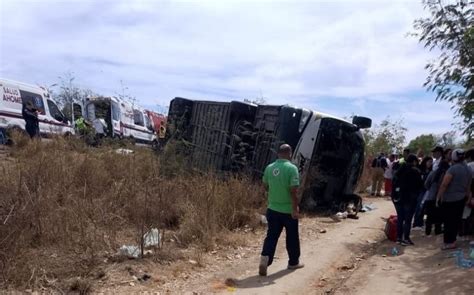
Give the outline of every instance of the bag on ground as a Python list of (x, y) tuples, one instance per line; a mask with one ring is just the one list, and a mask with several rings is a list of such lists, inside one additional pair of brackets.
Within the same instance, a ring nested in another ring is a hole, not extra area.
[(389, 240), (395, 242), (397, 239), (397, 215), (390, 215), (390, 216), (387, 220), (384, 232)]

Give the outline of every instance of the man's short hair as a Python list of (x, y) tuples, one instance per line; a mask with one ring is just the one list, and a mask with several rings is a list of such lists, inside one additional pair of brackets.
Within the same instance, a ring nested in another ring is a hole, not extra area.
[(437, 147), (433, 148), (431, 152), (438, 152), (443, 153), (444, 151), (443, 147), (439, 146), (435, 146)]
[(418, 157), (416, 155), (412, 154), (411, 154), (407, 157), (406, 162), (409, 163), (414, 163), (418, 161)]
[(291, 146), (287, 144), (283, 144), (279, 147), (278, 154), (291, 154), (292, 150)]
[(405, 153), (406, 151), (406, 153), (410, 153), (410, 149), (408, 148), (406, 148), (402, 151)]

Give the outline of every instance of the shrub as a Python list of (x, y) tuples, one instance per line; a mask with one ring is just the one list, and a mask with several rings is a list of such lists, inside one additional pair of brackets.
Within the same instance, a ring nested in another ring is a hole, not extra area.
[[(82, 277), (78, 282), (87, 282), (87, 278), (103, 261), (104, 256), (115, 253), (121, 244), (132, 242), (141, 245), (144, 233), (153, 228), (178, 230), (184, 247), (190, 243), (198, 243), (209, 249), (219, 233), (234, 229), (250, 222), (255, 215), (255, 210), (262, 206), (265, 196), (254, 184), (245, 178), (233, 177), (223, 179), (212, 174), (206, 175), (187, 173), (177, 165), (174, 171), (162, 163), (170, 163), (171, 157), (165, 161), (147, 149), (133, 147), (134, 154), (125, 155), (116, 153), (113, 148), (106, 146), (91, 148), (74, 139), (55, 138), (46, 142), (29, 139), (21, 145), (14, 145), (11, 150), (12, 160), (0, 162), (0, 261), (0, 288), (14, 287), (21, 288), (58, 284), (72, 278)], [(78, 283), (74, 288), (86, 293), (91, 287), (87, 284)]]

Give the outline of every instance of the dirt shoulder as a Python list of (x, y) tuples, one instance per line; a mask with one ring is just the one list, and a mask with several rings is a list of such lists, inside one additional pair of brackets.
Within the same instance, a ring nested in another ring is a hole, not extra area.
[[(400, 251), (399, 255), (395, 257), (391, 255), (392, 248), (397, 246), (392, 242), (386, 240), (377, 247), (370, 258), (355, 271), (351, 277), (338, 288), (336, 294), (454, 294), (474, 294), (474, 269), (462, 269), (456, 266), (455, 258), (451, 257), (452, 251), (445, 252), (439, 249), (442, 242), (442, 236), (434, 237), (425, 237), (422, 231), (414, 231), (413, 236), (415, 247), (397, 247)], [(469, 241), (464, 241), (459, 244), (466, 254), (468, 253)]]

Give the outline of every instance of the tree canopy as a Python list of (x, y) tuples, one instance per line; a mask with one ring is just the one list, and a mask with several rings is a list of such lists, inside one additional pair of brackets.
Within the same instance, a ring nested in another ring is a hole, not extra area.
[(431, 51), (439, 52), (437, 59), (429, 62), (425, 67), (428, 71), (428, 75), (424, 85), (428, 90), (436, 93), (436, 100), (444, 100), (452, 103), (457, 115), (462, 119), (464, 132), (469, 141), (474, 135), (474, 61), (474, 6), (470, 0), (451, 1), (447, 4), (440, 0), (424, 0), (425, 8), (429, 13), (429, 17), (417, 19), (414, 23), (415, 34), (424, 47)]
[(404, 143), (406, 139), (406, 135), (407, 129), (404, 125), (403, 120), (392, 120), (389, 116), (379, 124), (370, 129), (365, 129), (363, 132), (366, 144), (366, 151), (368, 155), (375, 155), (381, 152), (388, 153), (401, 153), (403, 149)]
[(415, 152), (415, 153), (419, 151), (423, 152), (424, 155), (429, 155), (433, 147), (437, 145), (438, 139), (434, 134), (425, 134), (418, 136), (409, 142), (408, 147), (411, 151)]

